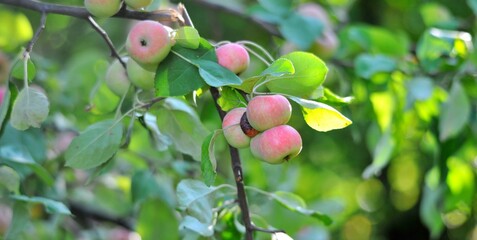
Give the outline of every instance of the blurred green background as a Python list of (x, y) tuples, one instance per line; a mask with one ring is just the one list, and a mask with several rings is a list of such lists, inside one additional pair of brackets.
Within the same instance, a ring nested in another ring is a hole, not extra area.
[[(331, 104), (354, 122), (348, 128), (327, 132), (317, 132), (307, 126), (297, 105), (292, 105), (294, 110), (290, 124), (301, 133), (304, 145), (301, 155), (288, 163), (276, 166), (269, 165), (253, 158), (248, 149), (241, 150), (246, 185), (268, 191), (289, 191), (301, 196), (310, 208), (318, 210), (331, 216), (334, 222), (329, 227), (316, 220), (290, 211), (252, 191), (248, 195), (252, 213), (275, 228), (283, 229), (296, 240), (343, 239), (349, 240), (382, 239), (477, 239), (476, 199), (477, 133), (477, 53), (473, 47), (477, 26), (477, 0), (442, 1), (396, 0), (246, 1), (182, 0), (201, 36), (214, 42), (246, 40), (258, 43), (276, 57), (294, 50), (310, 51), (325, 60), (329, 70), (324, 86), (340, 96), (353, 96), (353, 102), (339, 104), (328, 99), (316, 99)], [(187, 155), (174, 151), (175, 147), (150, 144), (150, 136), (139, 123), (135, 123), (129, 148), (120, 150), (107, 167), (94, 171), (73, 170), (64, 166), (64, 142), (94, 122), (111, 117), (119, 99), (110, 93), (91, 93), (96, 82), (103, 77), (111, 58), (106, 44), (85, 20), (49, 14), (45, 30), (33, 48), (32, 59), (37, 72), (31, 84), (43, 87), (50, 101), (50, 115), (42, 128), (20, 132), (6, 126), (0, 138), (0, 145), (14, 142), (27, 148), (55, 179), (54, 186), (48, 187), (29, 171), (21, 172), (21, 192), (25, 195), (43, 196), (65, 202), (72, 210), (76, 206), (129, 222), (133, 229), (128, 229), (110, 221), (103, 221), (86, 216), (69, 217), (48, 214), (42, 206), (33, 204), (29, 208), (31, 220), (21, 234), (26, 239), (137, 239), (139, 231), (144, 239), (168, 239), (167, 231), (175, 231), (180, 219), (175, 209), (177, 200), (174, 192), (179, 181), (186, 178), (200, 179), (200, 164)], [(10, 68), (39, 25), (40, 13), (0, 4), (0, 81), (4, 85)], [(133, 20), (110, 18), (98, 20), (120, 52), (125, 55), (124, 43)], [(220, 128), (220, 121), (209, 93), (198, 96), (196, 110), (207, 132)], [(215, 146), (219, 172), (217, 184), (234, 184), (225, 140), (220, 138)], [(215, 238), (202, 239), (241, 239), (233, 219), (225, 213), (217, 221)], [(13, 201), (8, 198), (8, 189), (4, 189), (0, 204), (0, 232), (6, 232)], [(305, 16), (318, 20), (319, 32), (309, 32), (307, 26), (291, 16)], [(260, 73), (265, 66), (252, 56), (251, 67), (241, 77)], [(144, 195), (133, 197), (131, 191), (133, 177), (146, 186)], [(147, 10), (172, 8), (176, 2), (156, 0)], [(169, 122), (167, 115), (173, 114), (170, 109), (157, 108), (152, 110), (164, 124)], [(82, 0), (48, 1), (48, 2), (82, 6)], [(270, 234), (256, 233), (257, 239), (270, 239)], [(170, 229), (160, 229), (161, 224), (173, 221)], [(11, 82), (21, 86), (21, 80), (12, 77)], [(165, 124), (158, 127), (166, 133), (169, 126)], [(93, 182), (87, 182), (90, 176), (97, 176)], [(146, 215), (150, 210), (156, 215)]]

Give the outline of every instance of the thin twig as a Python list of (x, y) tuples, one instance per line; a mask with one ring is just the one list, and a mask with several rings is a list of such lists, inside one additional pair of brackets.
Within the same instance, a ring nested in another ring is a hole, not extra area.
[(105, 30), (101, 28), (91, 16), (88, 16), (87, 19), (90, 24), (102, 37), (109, 47), (111, 51), (111, 56), (117, 58), (123, 67), (125, 70), (126, 68), (126, 64), (121, 57), (115, 48), (111, 40)]
[(46, 19), (47, 15), (46, 12), (42, 12), (41, 21), (40, 19), (40, 24), (33, 37), (28, 44), (25, 51), (27, 52), (31, 52), (34, 45), (39, 38), (40, 34), (42, 33), (45, 28), (46, 24)]
[[(241, 211), (243, 223), (246, 229), (245, 236), (245, 240), (253, 240), (253, 232), (254, 228), (252, 224), (246, 196), (243, 176), (240, 157), (237, 149), (229, 145), (229, 150), (231, 158), (232, 164), (232, 168), (235, 179), (237, 190), (237, 200)], [(214, 103), (219, 114), (221, 119), (225, 118), (225, 113), (218, 104), (217, 102), (220, 96), (218, 89), (214, 87), (210, 87), (210, 91), (214, 100)]]
[[(32, 0), (0, 0), (0, 4), (4, 4), (28, 9), (40, 12), (60, 14), (78, 18), (86, 19), (91, 15), (84, 7), (76, 6), (68, 6), (64, 5), (41, 2)], [(118, 18), (128, 19), (145, 20), (155, 20), (161, 22), (179, 22), (183, 21), (182, 17), (177, 11), (172, 9), (164, 10), (150, 11), (152, 12), (135, 11), (129, 10), (123, 7), (119, 12), (111, 17)]]

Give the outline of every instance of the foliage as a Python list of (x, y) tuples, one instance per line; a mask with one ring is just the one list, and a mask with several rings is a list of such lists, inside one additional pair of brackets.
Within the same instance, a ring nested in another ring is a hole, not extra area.
[[(254, 231), (254, 239), (400, 239), (474, 239), (477, 235), (476, 221), (477, 91), (477, 53), (473, 45), (476, 28), (477, 1), (471, 0), (450, 3), (445, 1), (337, 1), (331, 0), (183, 1), (195, 27), (169, 22), (174, 30), (176, 45), (156, 70), (155, 91), (130, 91), (123, 97), (116, 96), (103, 84), (110, 53), (105, 42), (84, 19), (48, 14), (45, 28), (30, 51), (25, 49), (39, 27), (41, 13), (10, 6), (0, 0), (0, 49), (8, 61), (0, 61), (0, 85), (7, 89), (0, 106), (0, 211), (11, 214), (0, 214), (0, 233), (7, 239), (118, 239), (122, 237), (149, 239), (207, 239), (241, 239), (247, 229), (239, 202), (234, 165), (222, 134), (218, 111), (245, 106), (250, 97), (271, 92), (285, 95), (294, 106), (290, 124), (302, 134), (304, 148), (298, 157), (283, 165), (269, 165), (253, 157), (248, 149), (239, 149), (243, 178), (252, 221), (256, 228), (273, 232)], [(245, 46), (251, 55), (251, 66), (238, 76), (218, 64), (214, 48), (225, 41), (235, 41)], [(122, 57), (130, 19), (97, 19)], [(297, 10), (304, 2), (317, 4), (327, 16), (306, 15)], [(145, 11), (163, 8), (170, 2), (155, 0)], [(72, 0), (68, 4), (83, 5), (81, 0)], [(221, 94), (217, 100), (213, 94), (214, 88)]]

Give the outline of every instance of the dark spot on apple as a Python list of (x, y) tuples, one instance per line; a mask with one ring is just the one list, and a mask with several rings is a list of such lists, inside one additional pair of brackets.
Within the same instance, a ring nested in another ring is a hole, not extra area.
[(246, 115), (246, 113), (245, 111), (240, 120), (240, 126), (245, 135), (252, 138), (256, 136), (259, 132), (259, 131), (253, 128), (250, 124)]

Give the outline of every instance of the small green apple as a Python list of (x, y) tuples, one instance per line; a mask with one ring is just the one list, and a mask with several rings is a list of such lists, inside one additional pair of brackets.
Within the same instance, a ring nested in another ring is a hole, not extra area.
[[(126, 71), (118, 59), (115, 59), (110, 65), (107, 70), (105, 78), (105, 82), (108, 87), (112, 92), (118, 96), (122, 96), (128, 91), (130, 84)], [(127, 61), (129, 59), (127, 58), (122, 58), (123, 61)]]
[(154, 85), (155, 71), (151, 71), (147, 70), (139, 65), (134, 59), (130, 58), (127, 62), (127, 72), (129, 79), (133, 85), (134, 85), (144, 90), (150, 90), (154, 88)]
[(116, 14), (120, 9), (122, 5), (122, 1), (120, 0), (85, 0), (84, 5), (88, 12), (92, 14), (93, 16), (101, 18), (105, 18), (110, 17)]

